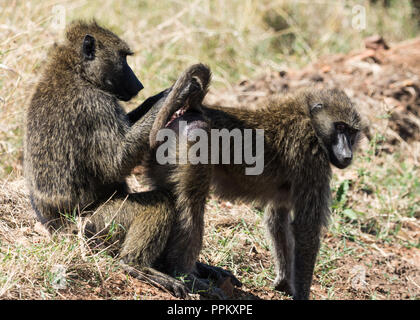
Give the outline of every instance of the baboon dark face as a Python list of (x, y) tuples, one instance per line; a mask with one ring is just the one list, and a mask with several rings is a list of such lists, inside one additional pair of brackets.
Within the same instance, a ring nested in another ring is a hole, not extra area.
[(333, 131), (331, 139), (331, 143), (328, 147), (329, 157), (332, 164), (338, 168), (343, 169), (347, 167), (351, 163), (353, 156), (353, 147), (357, 139), (358, 134), (358, 130), (355, 129), (342, 122), (334, 123)]
[(84, 38), (82, 48), (82, 52), (88, 72), (92, 77), (97, 85), (102, 89), (112, 94), (118, 99), (124, 101), (129, 101), (132, 97), (136, 96), (143, 86), (127, 63), (127, 56), (133, 53), (124, 45), (119, 46), (114, 44), (108, 48), (105, 44), (99, 43), (98, 45), (94, 36), (87, 34)]
[(310, 113), (314, 130), (323, 143), (324, 147), (328, 154), (331, 163), (338, 168), (343, 169), (350, 165), (353, 157), (353, 152), (360, 138), (360, 130), (362, 126), (360, 118), (349, 98), (342, 91), (334, 89), (322, 91), (317, 96), (311, 96), (309, 100), (315, 100), (320, 101), (315, 103), (311, 102), (310, 109)]

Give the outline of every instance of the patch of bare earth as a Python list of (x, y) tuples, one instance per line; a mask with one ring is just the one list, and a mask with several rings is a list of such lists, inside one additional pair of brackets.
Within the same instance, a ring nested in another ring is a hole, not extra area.
[[(370, 244), (367, 240), (363, 246), (351, 241), (346, 243), (346, 249), (353, 249), (351, 254), (338, 258), (334, 262), (334, 268), (330, 271), (334, 278), (332, 286), (334, 289), (334, 295), (330, 298), (337, 299), (390, 299), (397, 300), (418, 298), (420, 291), (420, 250), (415, 248), (408, 249), (396, 244), (388, 245), (373, 240)], [(313, 298), (320, 299), (324, 299), (328, 298), (328, 287), (320, 285), (316, 272), (312, 290)], [(330, 237), (327, 235), (324, 239), (324, 244), (331, 250), (343, 250), (340, 239)]]

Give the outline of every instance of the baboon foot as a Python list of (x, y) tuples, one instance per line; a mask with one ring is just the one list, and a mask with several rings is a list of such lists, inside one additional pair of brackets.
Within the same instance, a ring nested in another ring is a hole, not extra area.
[(205, 298), (209, 299), (220, 300), (224, 300), (228, 299), (225, 293), (219, 288), (213, 286), (208, 279), (201, 279), (191, 274), (186, 277), (186, 284), (192, 293), (197, 294)]
[(227, 300), (228, 298), (223, 291), (219, 288), (211, 288), (205, 292), (204, 296), (205, 296), (210, 299), (217, 300)]
[(294, 295), (293, 290), (287, 279), (283, 278), (277, 277), (274, 282), (273, 285), (276, 290), (281, 291), (288, 295), (293, 297)]
[(140, 280), (148, 283), (158, 288), (164, 289), (169, 292), (174, 296), (178, 298), (186, 299), (190, 298), (189, 294), (191, 293), (190, 289), (186, 285), (180, 281), (168, 275), (156, 270), (152, 268), (141, 268), (141, 271), (124, 263), (120, 263), (123, 269), (131, 276)]
[(218, 281), (224, 278), (230, 278), (231, 281), (233, 285), (237, 287), (241, 287), (243, 285), (242, 284), (230, 271), (222, 269), (222, 268), (205, 264), (204, 263), (196, 262), (196, 267), (197, 273), (200, 278), (208, 278), (213, 280), (217, 282)]
[(187, 286), (181, 282), (177, 280), (173, 281), (168, 281), (164, 283), (160, 283), (160, 285), (164, 286), (172, 295), (178, 298), (184, 299), (188, 300), (190, 296), (189, 295), (191, 292)]

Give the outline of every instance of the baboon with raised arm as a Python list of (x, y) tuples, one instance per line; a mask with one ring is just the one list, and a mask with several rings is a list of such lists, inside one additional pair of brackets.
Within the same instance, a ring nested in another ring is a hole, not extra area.
[[(264, 171), (258, 175), (245, 175), (245, 164), (233, 164), (234, 145), (230, 143), (231, 164), (214, 164), (212, 186), (217, 194), (222, 198), (233, 200), (237, 199), (257, 203), (265, 207), (265, 222), (271, 240), (277, 276), (274, 282), (275, 288), (291, 295), (296, 299), (308, 299), (316, 257), (320, 246), (320, 234), (322, 227), (327, 225), (329, 214), (331, 168), (330, 164), (342, 169), (351, 164), (354, 149), (359, 139), (362, 126), (360, 117), (354, 106), (342, 90), (318, 90), (306, 89), (284, 97), (270, 98), (265, 107), (254, 111), (236, 108), (214, 107), (202, 107), (204, 114), (209, 120), (212, 129), (253, 129), (264, 129)], [(245, 141), (245, 145), (255, 151), (255, 141)], [(220, 141), (211, 141), (212, 145)]]
[(61, 227), (64, 212), (72, 213), (77, 206), (81, 210), (86, 206), (94, 204), (98, 200), (110, 197), (114, 192), (126, 190), (125, 178), (148, 150), (148, 138), (153, 119), (141, 121), (131, 124), (128, 116), (117, 100), (128, 101), (138, 93), (143, 87), (127, 63), (126, 58), (131, 52), (129, 46), (114, 34), (95, 23), (73, 22), (66, 31), (66, 41), (53, 47), (50, 52), (45, 68), (36, 88), (26, 114), (25, 159), (25, 174), (29, 189), (32, 204), (40, 220), (49, 228), (56, 229)]
[[(197, 133), (199, 129), (205, 135), (209, 135), (208, 119), (204, 115), (202, 109), (202, 102), (207, 91), (210, 80), (210, 72), (206, 73), (202, 70), (200, 79), (202, 84), (200, 91), (188, 97), (188, 103), (184, 104), (174, 101), (172, 110), (168, 108), (160, 108), (150, 134), (150, 152), (142, 163), (146, 169), (145, 173), (151, 186), (158, 190), (166, 190), (173, 198), (178, 222), (173, 227), (169, 236), (168, 245), (165, 250), (165, 266), (170, 266), (171, 271), (163, 268), (167, 272), (186, 274), (193, 274), (201, 278), (210, 278), (214, 280), (229, 277), (235, 286), (243, 285), (227, 270), (197, 262), (202, 246), (204, 231), (204, 217), (205, 201), (208, 195), (211, 179), (212, 167), (202, 163), (193, 164), (187, 161), (183, 163), (179, 160), (188, 153), (197, 140)], [(172, 142), (176, 148), (175, 164), (160, 164), (158, 160), (157, 149), (161, 146), (161, 142), (157, 141), (158, 132), (161, 127), (160, 123), (166, 123), (165, 128), (175, 133), (175, 138)], [(179, 148), (179, 142), (183, 139), (186, 143), (186, 149)], [(178, 110), (174, 114), (173, 110)], [(197, 278), (192, 279), (197, 282)]]
[[(24, 168), (32, 205), (40, 221), (51, 230), (65, 229), (72, 214), (80, 214), (85, 224), (85, 232), (87, 236), (116, 245), (119, 256), (130, 273), (140, 278), (165, 287), (177, 296), (185, 297), (189, 290), (184, 284), (157, 270), (161, 270), (174, 275), (176, 271), (193, 272), (197, 251), (201, 246), (201, 238), (193, 248), (183, 247), (184, 251), (193, 251), (185, 268), (184, 258), (179, 266), (173, 258), (166, 259), (178, 244), (168, 241), (180, 224), (192, 229), (195, 225), (184, 224), (178, 215), (175, 204), (176, 194), (165, 188), (156, 188), (152, 191), (140, 193), (129, 193), (125, 179), (135, 166), (150, 155), (149, 137), (152, 127), (156, 130), (165, 126), (175, 112), (181, 108), (193, 111), (205, 94), (211, 76), (208, 68), (200, 64), (192, 66), (183, 73), (173, 87), (147, 100), (135, 110), (127, 114), (117, 100), (128, 101), (142, 89), (142, 85), (128, 65), (125, 57), (132, 53), (127, 44), (114, 34), (96, 23), (74, 22), (66, 31), (66, 41), (53, 47), (26, 114), (26, 122), (24, 156)], [(206, 289), (206, 283), (191, 275), (198, 289)], [(182, 173), (177, 179), (177, 172), (184, 172), (182, 168), (173, 172), (182, 189)]]

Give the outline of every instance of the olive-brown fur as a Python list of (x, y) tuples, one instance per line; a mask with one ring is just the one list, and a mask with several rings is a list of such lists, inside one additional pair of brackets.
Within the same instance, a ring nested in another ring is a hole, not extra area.
[[(329, 214), (331, 168), (328, 150), (334, 122), (343, 122), (355, 130), (360, 131), (362, 127), (360, 116), (348, 97), (340, 90), (318, 90), (307, 89), (282, 97), (278, 96), (268, 99), (263, 107), (253, 110), (212, 106), (203, 107), (204, 114), (210, 121), (211, 129), (264, 129), (264, 169), (261, 175), (245, 175), (246, 164), (233, 164), (233, 157), (229, 164), (213, 164), (213, 177), (212, 186), (218, 196), (227, 199), (249, 201), (265, 207), (265, 220), (269, 236), (272, 242), (277, 275), (274, 285), (277, 289), (287, 292), (297, 299), (308, 299), (315, 261), (319, 247), (321, 228), (327, 225)], [(310, 113), (315, 104), (323, 104), (319, 112)], [(235, 153), (231, 143), (231, 156)], [(252, 150), (256, 150), (254, 141)], [(354, 147), (358, 144), (355, 140)]]
[[(174, 197), (168, 190), (158, 188), (149, 192), (130, 194), (125, 180), (135, 166), (150, 155), (149, 137), (152, 126), (158, 129), (163, 127), (167, 119), (156, 119), (161, 109), (177, 110), (196, 96), (204, 96), (210, 77), (210, 70), (201, 64), (189, 67), (179, 78), (172, 89), (159, 94), (160, 99), (148, 99), (148, 112), (144, 114), (142, 105), (128, 115), (118, 101), (118, 92), (114, 93), (104, 79), (109, 78), (120, 70), (122, 55), (131, 54), (127, 44), (110, 31), (99, 26), (96, 22), (88, 23), (79, 21), (72, 24), (67, 29), (65, 41), (51, 49), (44, 69), (26, 113), (24, 157), (24, 169), (32, 205), (42, 223), (52, 230), (57, 230), (67, 226), (69, 218), (74, 214), (81, 214), (86, 224), (85, 233), (90, 237), (116, 245), (117, 252), (126, 266), (131, 265), (139, 268), (143, 273), (130, 269), (130, 273), (163, 286), (178, 296), (185, 297), (188, 291), (182, 283), (154, 269), (157, 264), (161, 270), (172, 273), (185, 267), (178, 267), (173, 260), (164, 259), (169, 251), (168, 246), (176, 247), (176, 243), (168, 242), (169, 237), (181, 222), (177, 215)], [(86, 39), (95, 41), (94, 55), (86, 57), (83, 52)], [(197, 259), (197, 250), (193, 248), (193, 258)], [(197, 80), (204, 88), (197, 86)], [(192, 263), (188, 261), (190, 270)]]

